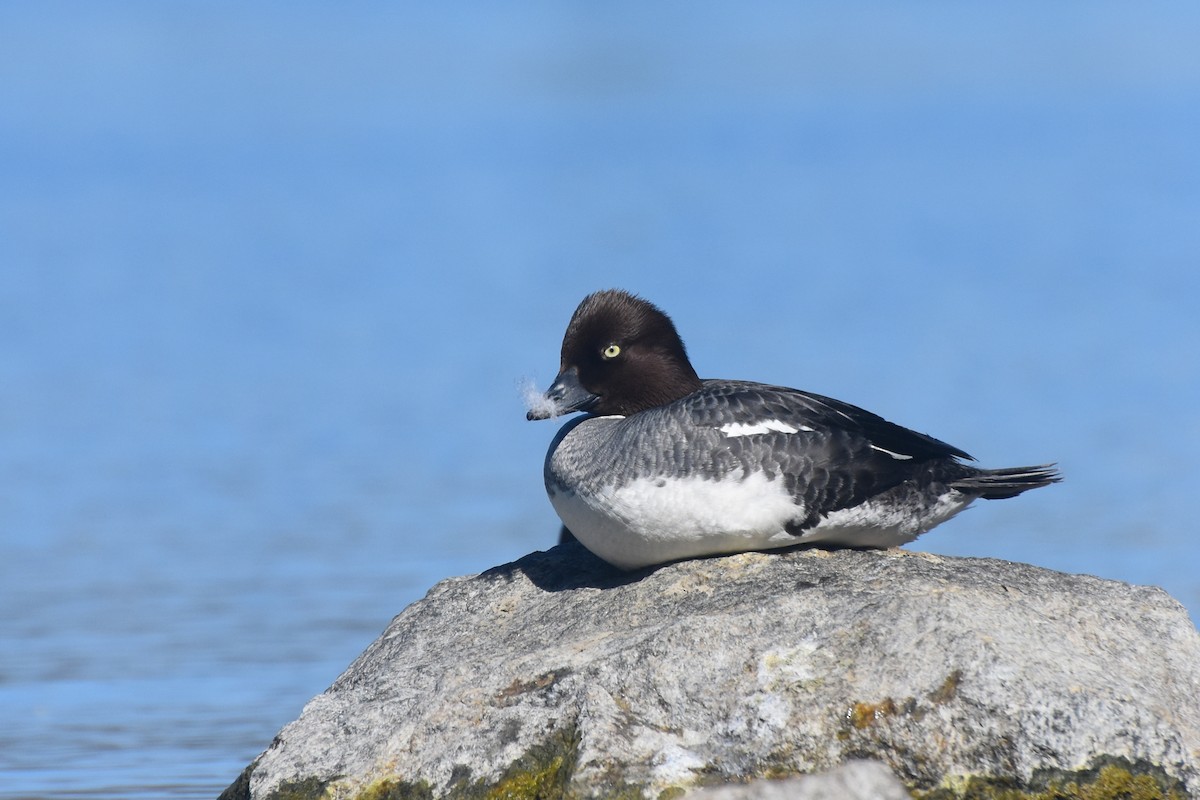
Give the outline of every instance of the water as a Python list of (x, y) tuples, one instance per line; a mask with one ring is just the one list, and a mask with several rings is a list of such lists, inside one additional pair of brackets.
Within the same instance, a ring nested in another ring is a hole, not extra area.
[(1068, 481), (1009, 503), (986, 503), (918, 542), (931, 552), (993, 556), (1165, 587), (1200, 618), (1200, 567), (1192, 505), (1199, 451), (1200, 57), (1194, 45), (1200, 14), (1192, 5), (1077, 5), (753, 7), (527, 4), (502, 8), (121, 3), (98, 6), (54, 2), (0, 6), (0, 799), (213, 797), (410, 602), (442, 577), (475, 572), (552, 543), (557, 525), (540, 486), (541, 457), (556, 425), (524, 422), (518, 381), (553, 377), (562, 328), (579, 298), (598, 287), (626, 286), (672, 312), (701, 374), (785, 383), (845, 398), (969, 450), (990, 467), (1059, 459)]

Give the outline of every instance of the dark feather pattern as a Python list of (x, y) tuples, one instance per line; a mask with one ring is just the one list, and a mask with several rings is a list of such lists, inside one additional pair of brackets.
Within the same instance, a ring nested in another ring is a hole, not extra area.
[(689, 418), (691, 425), (718, 430), (729, 424), (775, 421), (797, 429), (798, 433), (773, 432), (746, 436), (721, 436), (709, 444), (729, 453), (731, 462), (750, 470), (781, 475), (793, 496), (807, 513), (788, 527), (796, 535), (813, 527), (831, 512), (851, 508), (908, 480), (945, 484), (971, 476), (976, 470), (956, 460), (971, 457), (963, 451), (937, 439), (900, 426), (853, 405), (800, 390), (741, 381), (706, 380), (702, 388), (658, 412)]

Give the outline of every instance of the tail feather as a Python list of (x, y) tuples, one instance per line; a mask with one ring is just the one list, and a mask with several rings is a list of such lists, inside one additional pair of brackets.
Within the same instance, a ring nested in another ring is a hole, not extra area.
[(1054, 463), (1034, 466), (980, 470), (975, 474), (950, 482), (951, 487), (967, 493), (975, 494), (984, 499), (1004, 499), (1014, 497), (1025, 491), (1059, 482), (1062, 478)]

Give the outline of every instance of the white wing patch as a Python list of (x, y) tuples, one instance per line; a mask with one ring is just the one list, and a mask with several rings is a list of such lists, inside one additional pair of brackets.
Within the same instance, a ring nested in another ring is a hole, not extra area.
[(913, 458), (913, 456), (899, 453), (891, 451), (873, 444), (869, 447), (878, 451), (886, 454), (897, 460), (909, 460)]
[(727, 438), (732, 438), (777, 432), (787, 434), (794, 434), (800, 431), (812, 432), (812, 428), (803, 425), (796, 427), (778, 420), (767, 420), (762, 422), (752, 423), (729, 423), (718, 428)]

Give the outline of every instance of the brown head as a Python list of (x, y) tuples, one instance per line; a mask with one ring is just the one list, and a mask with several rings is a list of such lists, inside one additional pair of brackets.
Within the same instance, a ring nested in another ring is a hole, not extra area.
[[(559, 374), (545, 396), (557, 405), (560, 414), (578, 411), (626, 416), (679, 399), (701, 387), (701, 382), (688, 359), (684, 345), (669, 317), (653, 304), (622, 290), (605, 290), (588, 295), (576, 309), (564, 335)], [(529, 412), (528, 419), (548, 418), (545, 412)]]

